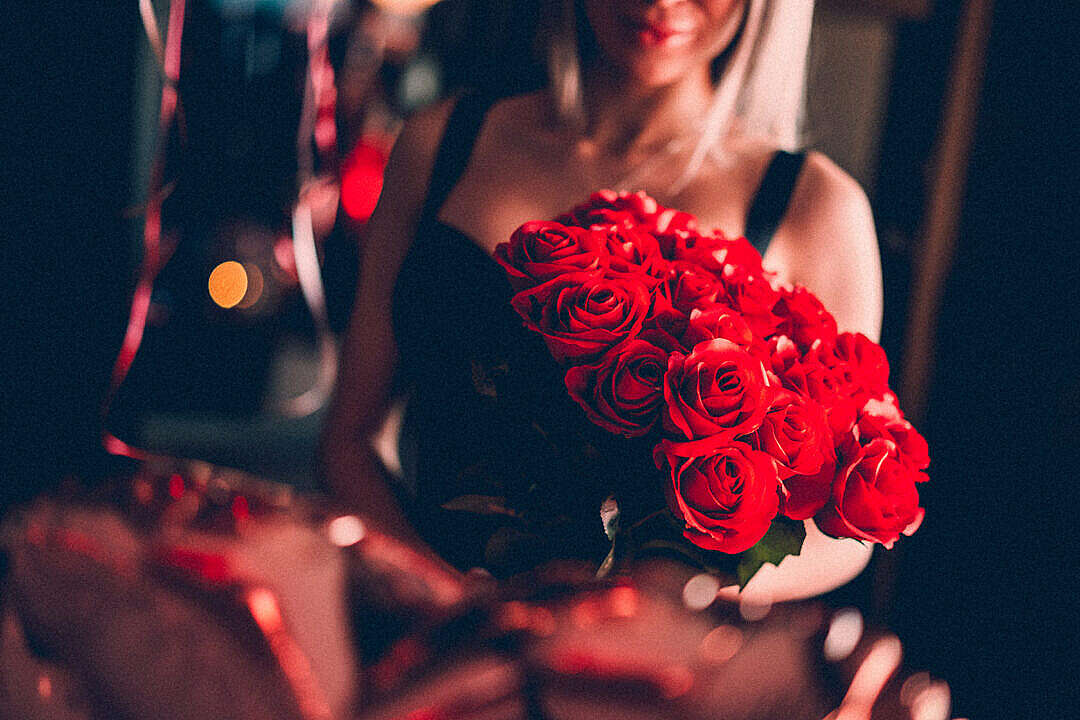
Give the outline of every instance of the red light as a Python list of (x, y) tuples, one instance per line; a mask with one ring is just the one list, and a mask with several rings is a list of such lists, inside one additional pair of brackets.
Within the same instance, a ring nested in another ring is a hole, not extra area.
[(617, 617), (621, 617), (626, 618), (634, 616), (638, 610), (639, 599), (637, 591), (633, 587), (625, 586), (621, 586), (612, 589), (609, 595), (609, 602), (611, 614)]
[(177, 474), (172, 474), (169, 480), (168, 489), (168, 493), (173, 500), (179, 500), (182, 496), (184, 492), (184, 481), (181, 475)]
[(232, 500), (231, 507), (231, 512), (235, 520), (239, 521), (246, 520), (250, 514), (248, 502), (244, 496), (238, 495)]
[(248, 591), (246, 599), (249, 610), (252, 616), (258, 624), (261, 630), (266, 633), (272, 633), (278, 631), (282, 625), (282, 618), (276, 598), (270, 591), (262, 588), (255, 588)]
[(194, 575), (209, 583), (220, 584), (228, 582), (232, 576), (227, 563), (224, 557), (216, 554), (205, 553), (184, 548), (171, 547), (160, 550), (156, 559), (163, 565), (187, 573)]
[(372, 140), (361, 139), (345, 160), (341, 183), (341, 202), (343, 208), (350, 218), (360, 222), (366, 222), (375, 208), (382, 188), (384, 171), (388, 156), (375, 145)]

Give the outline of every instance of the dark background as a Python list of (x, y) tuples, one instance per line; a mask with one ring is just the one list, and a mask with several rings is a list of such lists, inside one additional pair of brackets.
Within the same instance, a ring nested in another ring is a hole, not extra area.
[[(954, 269), (947, 282), (937, 333), (937, 353), (924, 430), (932, 451), (931, 481), (923, 490), (929, 519), (899, 552), (893, 604), (883, 618), (904, 639), (907, 664), (947, 679), (953, 688), (954, 715), (973, 718), (1068, 717), (1075, 711), (1064, 700), (1076, 682), (1072, 653), (1080, 625), (1075, 616), (1076, 476), (1080, 463), (1080, 290), (1080, 253), (1075, 218), (1075, 100), (1077, 89), (1076, 19), (1049, 4), (996, 2)], [(89, 1), (5, 9), (5, 65), (3, 131), (5, 311), (3, 476), (0, 503), (21, 502), (73, 473), (93, 481), (112, 467), (99, 446), (98, 408), (124, 328), (135, 263), (133, 220), (123, 214), (130, 195), (135, 56), (142, 39), (135, 5)], [(925, 161), (932, 143), (958, 2), (940, 1), (929, 21), (902, 26), (874, 203), (880, 226), (917, 227)], [(887, 313), (884, 343), (898, 368), (909, 265), (904, 254), (886, 250)], [(496, 62), (457, 59), (449, 49), (451, 81), (489, 76), (507, 83)], [(833, 600), (868, 605), (871, 592), (869, 574)]]

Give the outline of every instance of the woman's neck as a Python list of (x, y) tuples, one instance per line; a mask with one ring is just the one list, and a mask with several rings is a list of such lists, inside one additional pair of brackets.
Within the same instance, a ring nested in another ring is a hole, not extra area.
[(581, 129), (581, 143), (597, 154), (621, 156), (640, 152), (649, 153), (670, 142), (697, 135), (700, 131), (700, 124), (711, 102), (712, 88), (706, 67), (699, 73), (689, 74), (673, 84), (664, 87), (643, 89), (610, 67), (598, 67), (585, 74), (583, 87), (584, 123)]

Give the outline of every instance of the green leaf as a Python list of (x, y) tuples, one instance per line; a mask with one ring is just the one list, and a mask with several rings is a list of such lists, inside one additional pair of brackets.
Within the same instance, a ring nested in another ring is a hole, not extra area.
[(505, 506), (506, 499), (502, 497), (468, 494), (459, 496), (441, 504), (442, 508), (447, 510), (467, 512), (484, 515), (503, 515), (513, 517), (520, 517), (520, 513), (513, 509)]
[(624, 571), (633, 554), (633, 543), (630, 530), (615, 531), (611, 538), (612, 544), (609, 552), (599, 567), (596, 574), (596, 578), (604, 578)]
[(764, 537), (751, 548), (743, 553), (736, 571), (739, 585), (742, 589), (766, 562), (777, 566), (787, 555), (799, 555), (805, 536), (805, 528), (802, 522), (777, 517), (772, 523)]
[(605, 578), (609, 576), (614, 568), (616, 559), (616, 549), (614, 541), (611, 548), (596, 572), (596, 578)]

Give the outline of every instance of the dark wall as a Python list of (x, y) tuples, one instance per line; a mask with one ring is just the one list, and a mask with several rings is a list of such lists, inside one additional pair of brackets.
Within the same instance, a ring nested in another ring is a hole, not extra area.
[(0, 505), (29, 496), (67, 473), (100, 467), (97, 409), (123, 331), (133, 259), (129, 221), (123, 218), (129, 191), (133, 78), (138, 21), (135, 5), (91, 1), (70, 3), (5, 3), (5, 69), (13, 75), (3, 83), (6, 99), (3, 162), (8, 189), (4, 193), (5, 298), (11, 295), (3, 310), (11, 329), (4, 333), (3, 412), (5, 430), (2, 455), (6, 468), (0, 483)]
[[(1073, 35), (1066, 36), (1076, 20), (1039, 4), (996, 2), (985, 79), (954, 268), (946, 284), (937, 337), (937, 354), (924, 429), (932, 449), (931, 482), (923, 488), (928, 520), (904, 546), (890, 622), (904, 640), (910, 665), (929, 669), (952, 683), (956, 716), (977, 718), (1066, 717), (1076, 714), (1063, 701), (1076, 673), (1069, 652), (1077, 637), (1075, 590), (1076, 525), (1069, 490), (1080, 456), (1080, 425), (1076, 410), (1080, 396), (1080, 246), (1075, 215), (1076, 140), (1073, 117), (1078, 71)], [(936, 82), (934, 29), (903, 36), (897, 69), (913, 98)], [(897, 129), (917, 158), (920, 120), (913, 101), (896, 107), (894, 121), (912, 116), (907, 129)], [(903, 141), (892, 158), (902, 166)], [(949, 3), (941, 2), (938, 12), (950, 12)]]

